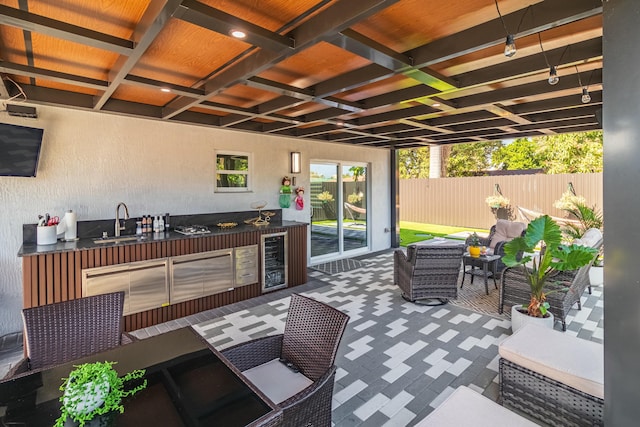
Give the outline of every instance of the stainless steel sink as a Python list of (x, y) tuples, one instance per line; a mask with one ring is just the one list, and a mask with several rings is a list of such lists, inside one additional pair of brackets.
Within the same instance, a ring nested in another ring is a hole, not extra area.
[(118, 236), (116, 237), (110, 237), (94, 239), (93, 242), (97, 244), (102, 244), (113, 243), (124, 242), (129, 241), (144, 240), (144, 236)]

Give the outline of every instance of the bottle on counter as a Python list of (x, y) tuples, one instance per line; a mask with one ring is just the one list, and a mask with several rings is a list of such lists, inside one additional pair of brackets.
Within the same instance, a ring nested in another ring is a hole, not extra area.
[(148, 231), (148, 227), (147, 216), (145, 215), (143, 215), (142, 220), (142, 231), (143, 233), (147, 233)]
[(136, 221), (136, 235), (138, 235), (138, 236), (143, 234), (142, 221), (142, 219)]
[(164, 223), (165, 231), (170, 231), (170, 214), (168, 213), (165, 214)]
[(165, 231), (165, 225), (164, 220), (161, 214), (160, 216), (159, 214), (158, 219), (158, 232), (162, 232), (161, 233)]
[(154, 216), (153, 221), (153, 232), (155, 233), (159, 232), (159, 223), (158, 216)]

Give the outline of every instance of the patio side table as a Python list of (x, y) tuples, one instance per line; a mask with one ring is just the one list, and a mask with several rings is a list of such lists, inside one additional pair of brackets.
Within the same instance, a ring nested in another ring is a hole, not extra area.
[[(502, 257), (499, 255), (484, 255), (477, 257), (473, 257), (466, 253), (463, 257), (463, 279), (460, 288), (462, 289), (467, 274), (471, 276), (471, 284), (473, 284), (474, 275), (483, 276), (486, 294), (489, 295), (488, 286), (488, 278), (490, 273), (493, 280), (495, 288), (498, 289), (496, 279), (497, 271), (496, 273), (497, 261)], [(466, 266), (470, 266), (469, 270)]]

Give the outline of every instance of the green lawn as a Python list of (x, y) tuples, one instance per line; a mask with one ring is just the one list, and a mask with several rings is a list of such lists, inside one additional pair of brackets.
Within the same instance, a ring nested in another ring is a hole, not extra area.
[[(420, 241), (428, 240), (434, 237), (445, 237), (457, 233), (466, 233), (461, 236), (452, 236), (450, 238), (464, 240), (467, 233), (477, 232), (481, 235), (487, 235), (489, 230), (483, 229), (477, 229), (466, 227), (459, 227), (433, 224), (429, 224), (401, 221), (400, 224), (400, 246), (406, 246), (412, 243)], [(345, 228), (363, 229), (366, 225), (366, 221), (361, 220), (357, 220), (356, 224), (350, 220), (344, 220)], [(335, 227), (337, 226), (336, 220), (323, 220), (319, 221), (313, 221), (313, 224)]]
[[(465, 227), (459, 227), (431, 224), (427, 224), (404, 221), (400, 221), (400, 246), (406, 246), (412, 243), (429, 239), (435, 237), (444, 237), (456, 233), (464, 233), (477, 232), (480, 234), (488, 234), (488, 230), (484, 229), (476, 229)], [(460, 237), (451, 237), (453, 238), (466, 239), (462, 236)]]

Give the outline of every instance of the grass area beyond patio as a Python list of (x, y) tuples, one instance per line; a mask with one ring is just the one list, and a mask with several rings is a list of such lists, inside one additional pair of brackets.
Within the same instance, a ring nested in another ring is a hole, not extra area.
[(405, 221), (400, 221), (400, 246), (406, 246), (409, 244), (430, 239), (434, 237), (448, 237), (450, 238), (464, 240), (468, 234), (476, 232), (480, 235), (487, 235), (489, 230), (464, 227), (449, 226), (443, 225), (418, 223)]

